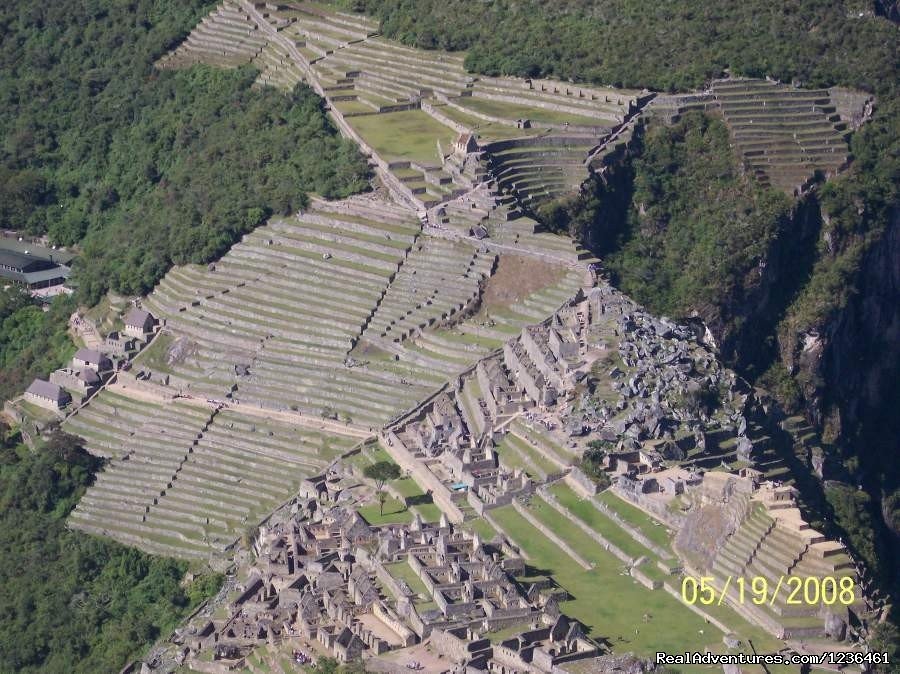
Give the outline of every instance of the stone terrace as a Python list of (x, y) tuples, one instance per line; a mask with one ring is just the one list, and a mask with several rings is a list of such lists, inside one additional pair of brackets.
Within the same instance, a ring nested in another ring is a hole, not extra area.
[[(368, 19), (304, 1), (283, 6), (244, 3), (224, 4), (198, 27), (197, 34), (159, 64), (168, 68), (203, 61), (228, 67), (251, 60), (260, 70), (259, 83), (290, 89), (302, 78), (324, 97), (341, 132), (361, 142), (398, 198), (424, 210), (457, 198), (473, 186), (444, 164), (448, 157), (446, 142), (437, 154), (434, 141), (429, 137), (429, 160), (397, 161), (377, 140), (390, 137), (394, 146), (424, 132), (426, 112), (453, 135), (473, 128), (452, 118), (459, 115), (504, 129), (503, 138), (520, 129), (521, 145), (531, 149), (509, 150), (510, 157), (500, 157), (497, 167), (499, 182), (529, 205), (573, 192), (587, 178), (586, 159), (610, 132), (633, 115), (647, 97), (641, 92), (583, 87), (555, 81), (476, 77), (465, 71), (463, 54), (412, 49), (376, 36), (377, 26)], [(246, 31), (263, 37), (253, 50), (219, 55), (218, 48), (232, 39), (243, 40)], [(565, 134), (584, 134), (584, 138), (556, 137), (534, 143), (534, 124)], [(435, 105), (452, 112), (448, 115), (435, 112)], [(420, 118), (409, 110), (423, 109)]]
[(171, 383), (185, 391), (219, 399), (229, 395), (235, 400), (284, 409), (292, 407), (319, 415), (327, 411), (363, 425), (379, 423), (398, 410), (396, 406), (413, 403), (417, 390), (400, 391), (399, 378), (391, 373), (346, 368), (343, 363), (417, 235), (418, 227), (404, 211), (371, 201), (350, 201), (334, 206), (322, 203), (292, 219), (275, 221), (249, 235), (209, 271), (186, 267), (171, 271), (147, 301), (148, 308), (167, 318), (169, 329), (195, 343), (192, 357), (171, 367)]
[(386, 292), (362, 336), (366, 340), (390, 348), (391, 343), (401, 341), (426, 327), (446, 321), (477, 301), (480, 291), (480, 283), (492, 273), (496, 255), (478, 251), (467, 244), (429, 237), (417, 243)]
[(712, 92), (723, 113), (746, 168), (762, 182), (790, 193), (799, 190), (817, 171), (827, 175), (835, 174), (848, 159), (848, 147), (845, 139), (846, 127), (836, 112), (827, 90), (805, 90), (765, 80), (726, 80), (713, 83)]
[(113, 457), (71, 515), (69, 525), (88, 532), (107, 536), (156, 554), (188, 558), (204, 558), (232, 543), (245, 527), (254, 523), (294, 493), (303, 478), (321, 471), (356, 442), (353, 438), (315, 432), (274, 420), (244, 416), (232, 411), (175, 403), (156, 404), (104, 391), (86, 408), (65, 422), (67, 431), (83, 436), (91, 453)]
[(237, 0), (226, 0), (201, 22), (177, 49), (164, 57), (156, 64), (159, 68), (182, 68), (201, 63), (227, 68), (233, 68), (247, 63), (261, 54), (269, 41)]
[[(769, 584), (770, 596), (781, 579), (789, 576), (840, 579), (844, 577), (857, 578), (853, 563), (840, 543), (828, 540), (805, 524), (790, 504), (778, 504), (771, 510), (754, 500), (749, 502), (746, 513), (737, 529), (717, 551), (711, 570), (715, 576), (717, 585), (723, 588), (728, 577), (765, 578)], [(775, 634), (787, 638), (825, 638), (825, 627), (822, 615), (823, 611), (846, 612), (841, 606), (827, 607), (821, 602), (814, 604), (787, 604), (788, 592), (781, 592), (771, 601), (761, 606), (745, 606), (751, 618)]]
[(492, 174), (505, 191), (516, 196), (525, 207), (533, 209), (545, 202), (577, 192), (589, 175), (586, 163), (592, 151), (598, 144), (598, 138), (588, 135), (542, 135), (544, 136), (498, 141), (486, 145), (485, 150), (488, 156), (488, 165)]

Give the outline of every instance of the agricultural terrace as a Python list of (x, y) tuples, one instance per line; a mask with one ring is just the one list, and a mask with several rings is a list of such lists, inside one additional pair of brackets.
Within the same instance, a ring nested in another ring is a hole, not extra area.
[(152, 553), (184, 558), (206, 558), (214, 551), (221, 552), (246, 530), (294, 494), (303, 478), (321, 472), (330, 462), (351, 448), (358, 440), (354, 437), (326, 434), (273, 419), (179, 402), (153, 402), (104, 391), (65, 423), (65, 429), (84, 438), (88, 451), (111, 459), (70, 517), (70, 525), (91, 533), (106, 535)]
[(366, 142), (370, 145), (387, 161), (413, 161), (425, 164), (439, 164), (441, 158), (438, 152), (438, 144), (447, 151), (456, 136), (450, 128), (438, 122), (421, 110), (410, 110), (353, 118), (352, 124)]

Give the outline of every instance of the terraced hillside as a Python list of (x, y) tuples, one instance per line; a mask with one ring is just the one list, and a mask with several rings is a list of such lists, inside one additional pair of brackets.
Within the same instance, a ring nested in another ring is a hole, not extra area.
[(424, 327), (449, 320), (477, 300), (480, 293), (480, 284), (491, 274), (497, 255), (479, 251), (465, 244), (429, 237), (416, 244), (381, 300), (361, 337), (375, 344), (385, 345), (402, 341)]
[(251, 18), (238, 0), (225, 0), (193, 30), (186, 40), (175, 50), (164, 57), (156, 64), (159, 68), (182, 68), (201, 63), (227, 68), (236, 67), (252, 60), (260, 55), (269, 42), (265, 34)]
[(157, 371), (170, 374), (170, 383), (187, 394), (285, 409), (293, 408), (367, 427), (378, 426), (403, 407), (411, 405), (424, 390), (420, 386), (401, 382), (401, 375), (384, 369), (345, 366), (345, 361), (419, 233), (417, 225), (407, 212), (370, 200), (333, 206), (322, 203), (295, 218), (275, 221), (248, 236), (224, 258), (208, 269), (180, 268), (172, 271), (146, 301), (148, 309), (167, 319), (168, 328), (180, 339), (177, 355), (157, 365)]
[(206, 558), (214, 551), (222, 551), (244, 531), (293, 494), (302, 478), (322, 471), (328, 463), (350, 448), (358, 439), (331, 433), (327, 435), (278, 420), (244, 415), (212, 406), (134, 398), (121, 390), (104, 392), (87, 407), (68, 419), (65, 430), (85, 437), (88, 450), (111, 460), (70, 517), (70, 525), (93, 534), (105, 535), (152, 553), (185, 558)]
[(797, 191), (817, 172), (827, 175), (834, 175), (848, 159), (847, 126), (837, 113), (827, 90), (806, 90), (766, 80), (727, 80), (714, 83), (712, 93), (721, 109), (746, 168), (761, 182), (790, 193)]
[(586, 164), (591, 153), (598, 145), (596, 138), (589, 135), (579, 136), (550, 134), (530, 138), (514, 139), (489, 143), (485, 147), (491, 172), (505, 191), (516, 196), (521, 204), (531, 209), (560, 197), (577, 192), (588, 175)]
[[(230, 0), (214, 11), (188, 40), (159, 62), (161, 67), (184, 67), (200, 61), (225, 67), (251, 62), (260, 69), (259, 83), (288, 89), (303, 79), (324, 97), (340, 130), (357, 141), (372, 157), (389, 187), (401, 200), (422, 210), (453, 200), (474, 186), (453, 159), (452, 142), (457, 135), (474, 133), (488, 141), (517, 138), (529, 147), (566, 146), (555, 154), (528, 151), (499, 164), (501, 188), (532, 203), (575, 191), (588, 176), (587, 154), (638, 110), (647, 97), (639, 92), (577, 86), (560, 82), (470, 76), (464, 69), (464, 55), (411, 49), (377, 36), (375, 24), (367, 19), (304, 2), (281, 6)], [(553, 130), (558, 137), (531, 142)]]

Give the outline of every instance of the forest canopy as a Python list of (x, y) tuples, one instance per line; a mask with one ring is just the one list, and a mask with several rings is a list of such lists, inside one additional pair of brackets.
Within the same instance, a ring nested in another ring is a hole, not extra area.
[(172, 264), (208, 261), (225, 253), (231, 244), (274, 213), (286, 214), (303, 205), (308, 191), (337, 198), (366, 188), (367, 165), (355, 146), (341, 138), (327, 120), (319, 99), (303, 86), (288, 94), (270, 88), (252, 88), (256, 73), (251, 67), (226, 72), (201, 66), (185, 71), (157, 71), (152, 64), (188, 32), (212, 4), (198, 0), (179, 2), (96, 0), (39, 3), (17, 0), (0, 6), (0, 227), (50, 236), (52, 243), (84, 246), (75, 276), (82, 300), (94, 304), (108, 288), (127, 294), (148, 292)]
[(467, 0), (343, 0), (345, 6), (381, 18), (384, 33), (405, 43), (431, 49), (469, 50), (465, 64), (471, 70), (492, 75), (545, 76), (664, 91), (699, 87), (711, 77), (721, 76), (727, 70), (747, 76), (771, 76), (815, 86), (842, 83), (876, 92), (884, 86), (883, 76), (895, 77), (897, 28), (874, 14), (872, 5), (861, 0), (786, 0), (705, 1), (681, 0), (651, 3), (634, 0), (494, 0), (486, 3)]
[(18, 436), (4, 436), (0, 445), (0, 583), (4, 589), (0, 596), (0, 672), (90, 673), (118, 671), (162, 635), (171, 630), (195, 606), (218, 589), (222, 579), (215, 574), (201, 576), (189, 584), (182, 584), (188, 566), (182, 562), (150, 556), (109, 540), (69, 531), (64, 520), (93, 478), (101, 462), (84, 451), (76, 439), (59, 432), (35, 452), (17, 443)]

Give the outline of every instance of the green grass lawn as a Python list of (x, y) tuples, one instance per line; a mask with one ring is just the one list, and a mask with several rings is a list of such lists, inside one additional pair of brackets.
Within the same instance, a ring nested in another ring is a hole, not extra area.
[(377, 502), (357, 509), (359, 513), (371, 526), (378, 526), (386, 524), (403, 523), (409, 523), (412, 519), (412, 514), (401, 501), (388, 496), (384, 505), (383, 514), (381, 514), (381, 507)]
[(479, 535), (483, 542), (490, 542), (497, 534), (496, 530), (485, 518), (478, 518), (467, 521), (463, 526), (467, 529)]
[(551, 492), (565, 508), (593, 530), (618, 547), (631, 557), (635, 558), (646, 555), (655, 559), (657, 555), (633, 539), (628, 532), (623, 529), (613, 520), (599, 511), (587, 501), (581, 498), (565, 484), (560, 482), (555, 484), (550, 488)]
[[(621, 653), (630, 651), (649, 658), (660, 650), (674, 653), (709, 648), (721, 653), (725, 649), (720, 631), (683, 605), (675, 598), (663, 590), (652, 591), (640, 585), (632, 578), (621, 574), (622, 562), (569, 527), (560, 526), (556, 532), (597, 566), (587, 572), (532, 526), (509, 505), (492, 511), (493, 516), (499, 524), (529, 556), (528, 562), (535, 572), (549, 574), (575, 598), (561, 604), (562, 611), (584, 623), (594, 638), (608, 638), (614, 651)], [(739, 618), (730, 608), (718, 607), (716, 616), (731, 627), (741, 639), (751, 638), (759, 652), (775, 652), (780, 642)], [(712, 669), (680, 668), (682, 672), (716, 671)]]
[[(412, 478), (405, 477), (388, 483), (394, 488), (403, 496), (408, 499), (426, 496), (424, 492)], [(433, 502), (427, 503), (415, 503), (410, 506), (410, 510), (418, 512), (423, 520), (427, 522), (435, 522), (439, 520), (441, 516), (441, 511)]]
[(430, 596), (424, 583), (413, 571), (406, 561), (390, 564), (386, 564), (385, 567), (389, 574), (396, 579), (405, 581), (411, 590), (419, 595)]
[(574, 125), (601, 126), (610, 121), (599, 117), (593, 117), (566, 113), (534, 106), (521, 105), (472, 97), (463, 97), (454, 101), (469, 109), (485, 114), (506, 119), (528, 119), (536, 123), (561, 124), (568, 122)]
[(628, 503), (611, 491), (607, 490), (596, 496), (597, 500), (605, 504), (622, 519), (636, 528), (653, 543), (667, 550), (671, 550), (671, 540), (668, 530), (664, 525), (658, 524), (654, 518), (638, 508)]
[(347, 120), (371, 147), (383, 158), (389, 161), (407, 160), (438, 165), (440, 161), (437, 150), (436, 140), (440, 140), (444, 150), (448, 151), (456, 135), (453, 130), (437, 121), (421, 110), (410, 110), (353, 118)]
[(167, 354), (174, 340), (174, 336), (167, 332), (163, 332), (154, 339), (152, 343), (135, 357), (134, 363), (154, 371), (172, 372), (172, 369), (166, 361)]

